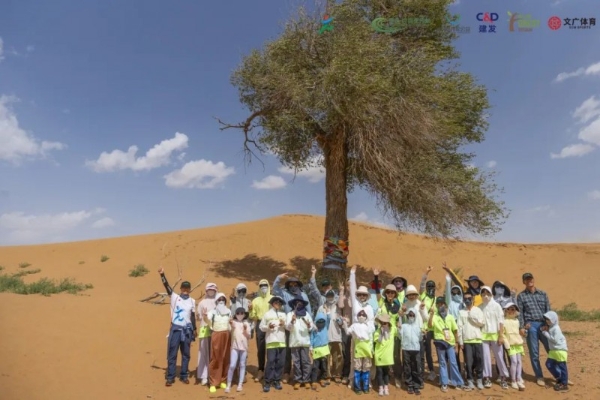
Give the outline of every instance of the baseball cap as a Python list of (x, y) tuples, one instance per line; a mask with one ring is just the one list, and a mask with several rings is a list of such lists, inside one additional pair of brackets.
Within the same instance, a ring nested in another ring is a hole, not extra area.
[(524, 273), (522, 277), (522, 280), (532, 279), (533, 277), (533, 275), (532, 274), (528, 272), (529, 273)]
[(191, 289), (191, 283), (189, 281), (186, 281), (182, 282), (180, 287), (182, 288), (186, 288)]

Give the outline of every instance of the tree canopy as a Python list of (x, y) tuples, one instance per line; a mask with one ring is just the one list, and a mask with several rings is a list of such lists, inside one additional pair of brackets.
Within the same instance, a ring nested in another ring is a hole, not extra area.
[[(492, 176), (470, 166), (474, 154), (464, 151), (466, 144), (482, 142), (488, 125), (486, 116), (489, 106), (486, 89), (471, 74), (459, 71), (456, 61), (459, 56), (451, 43), (456, 36), (451, 29), (452, 16), (447, 9), (451, 0), (346, 0), (337, 3), (329, 2), (326, 12), (333, 19), (333, 29), (320, 33), (321, 16), (302, 9), (286, 24), (280, 36), (247, 55), (232, 76), (232, 84), (238, 89), (241, 103), (251, 112), (249, 118), (238, 126), (246, 136), (244, 144), (249, 156), (255, 147), (260, 151), (270, 151), (286, 166), (301, 170), (322, 157), (326, 170), (327, 218), (343, 219), (346, 226), (329, 224), (329, 234), (347, 238), (346, 193), (358, 186), (373, 194), (381, 210), (394, 221), (398, 229), (413, 229), (430, 235), (447, 237), (465, 232), (486, 236), (497, 232), (507, 214)], [(399, 32), (392, 34), (375, 32), (371, 23), (376, 18), (414, 18), (427, 17), (427, 23), (407, 23)]]

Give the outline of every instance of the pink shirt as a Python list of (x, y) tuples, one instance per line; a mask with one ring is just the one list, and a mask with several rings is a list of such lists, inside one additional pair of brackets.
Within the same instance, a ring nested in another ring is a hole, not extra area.
[(250, 327), (249, 323), (244, 321), (242, 322), (235, 320), (234, 318), (232, 328), (232, 349), (244, 351), (248, 351), (248, 340), (250, 337)]

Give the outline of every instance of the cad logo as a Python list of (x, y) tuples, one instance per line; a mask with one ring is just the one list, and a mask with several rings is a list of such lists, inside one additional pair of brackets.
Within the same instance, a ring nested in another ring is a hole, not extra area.
[(491, 23), (499, 20), (499, 15), (496, 13), (492, 13), (487, 12), (483, 13), (478, 13), (476, 16), (477, 20), (483, 22)]
[(452, 17), (448, 16), (446, 16), (446, 19), (449, 24), (453, 26), (457, 26), (460, 22), (461, 18), (460, 14), (457, 14)]

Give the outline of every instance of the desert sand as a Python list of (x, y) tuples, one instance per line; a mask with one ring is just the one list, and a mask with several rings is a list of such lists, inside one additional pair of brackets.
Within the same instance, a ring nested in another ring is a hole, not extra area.
[[(278, 273), (309, 274), (310, 265), (321, 258), (324, 217), (288, 215), (249, 223), (194, 230), (79, 242), (32, 246), (0, 247), (0, 264), (6, 268), (2, 273), (19, 271), (19, 263), (27, 262), (42, 272), (23, 278), (33, 282), (41, 277), (60, 278), (71, 277), (82, 283), (92, 283), (94, 288), (78, 295), (62, 294), (52, 297), (0, 293), (0, 400), (132, 399), (231, 398), (259, 399), (286, 396), (291, 399), (310, 398), (342, 398), (355, 395), (346, 388), (332, 386), (317, 393), (304, 390), (297, 392), (287, 385), (281, 393), (262, 394), (259, 384), (249, 381), (242, 392), (227, 395), (221, 390), (210, 396), (206, 387), (176, 383), (171, 389), (164, 386), (169, 307), (138, 302), (154, 292), (163, 291), (157, 270), (162, 264), (171, 283), (177, 280), (177, 260), (183, 268), (183, 278), (195, 284), (205, 272), (227, 295), (238, 282), (245, 282), (253, 292), (262, 277), (272, 281)], [(451, 268), (462, 267), (462, 275), (477, 274), (487, 285), (498, 279), (522, 291), (521, 276), (526, 271), (535, 274), (537, 286), (548, 292), (554, 309), (575, 301), (584, 310), (599, 308), (595, 293), (600, 285), (600, 244), (559, 244), (537, 245), (506, 243), (448, 242), (352, 223), (350, 235), (350, 263), (367, 267), (378, 267), (389, 275), (400, 273), (416, 286), (428, 264), (436, 267), (430, 276), (441, 284), (445, 276), (439, 265), (445, 260)], [(569, 393), (559, 394), (531, 383), (531, 368), (527, 355), (524, 359), (527, 391), (501, 390), (498, 385), (483, 392), (464, 393), (452, 390), (444, 395), (435, 385), (427, 384), (422, 397), (429, 399), (477, 398), (496, 399), (511, 397), (526, 399), (595, 399), (600, 398), (600, 325), (596, 322), (562, 322), (570, 347), (569, 369), (574, 385)], [(127, 272), (138, 264), (144, 264), (151, 272), (145, 276), (132, 279)], [(248, 366), (250, 374), (256, 369), (255, 345), (252, 341)], [(198, 346), (196, 341), (192, 346), (191, 371), (195, 370)], [(360, 269), (359, 282), (366, 283), (371, 279), (370, 272)], [(408, 395), (393, 388), (390, 397), (399, 398)], [(99, 261), (102, 255), (110, 257), (106, 262)], [(209, 261), (220, 262), (210, 269)]]

